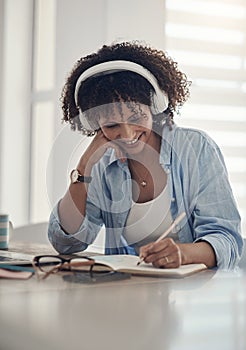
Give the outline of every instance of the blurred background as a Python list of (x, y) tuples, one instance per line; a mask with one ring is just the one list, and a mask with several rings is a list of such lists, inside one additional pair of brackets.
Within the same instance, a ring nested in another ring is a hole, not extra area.
[(191, 97), (176, 118), (177, 124), (202, 129), (209, 133), (221, 148), (225, 158), (233, 190), (243, 221), (243, 234), (246, 238), (246, 4), (245, 0), (64, 0), (0, 0), (0, 210), (9, 213), (12, 222), (16, 226), (48, 220), (50, 212), (53, 206), (65, 192), (69, 179), (69, 174), (81, 153), (89, 141), (77, 133), (72, 133), (67, 125), (61, 123), (62, 113), (59, 99), (66, 76), (74, 64), (80, 57), (98, 50), (102, 45), (120, 41), (137, 39), (167, 52), (178, 64), (192, 82)]

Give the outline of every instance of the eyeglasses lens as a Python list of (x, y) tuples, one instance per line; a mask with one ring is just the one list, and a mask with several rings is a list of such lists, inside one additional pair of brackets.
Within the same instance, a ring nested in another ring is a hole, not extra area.
[(74, 271), (89, 271), (91, 266), (94, 264), (94, 261), (90, 259), (82, 258), (73, 258), (70, 262), (70, 269)]
[(46, 272), (46, 273), (52, 271), (50, 270), (56, 271), (56, 267), (58, 269), (61, 267), (62, 263), (61, 259), (54, 257), (43, 257), (39, 259), (38, 265), (41, 271)]

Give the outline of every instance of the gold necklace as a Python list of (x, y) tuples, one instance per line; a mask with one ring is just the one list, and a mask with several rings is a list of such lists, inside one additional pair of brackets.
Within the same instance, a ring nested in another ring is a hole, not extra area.
[(145, 171), (143, 175), (144, 176), (139, 176), (138, 171), (137, 173), (136, 168), (131, 167), (131, 172), (137, 177), (137, 181), (143, 188), (147, 186), (148, 185), (147, 178), (146, 176), (148, 172), (148, 168), (143, 165), (145, 167)]

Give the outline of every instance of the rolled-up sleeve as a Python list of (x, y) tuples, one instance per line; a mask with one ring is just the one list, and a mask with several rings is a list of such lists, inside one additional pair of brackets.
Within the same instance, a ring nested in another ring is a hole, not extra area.
[(193, 227), (195, 235), (195, 242), (203, 240), (211, 244), (215, 253), (218, 267), (224, 269), (230, 269), (236, 266), (242, 253), (243, 245), (243, 240), (241, 236), (241, 220), (228, 178), (227, 172), (223, 157), (217, 145), (211, 139), (210, 142), (205, 142), (199, 155), (198, 163), (199, 173), (199, 185), (196, 194), (196, 202), (193, 213)]
[(58, 210), (59, 202), (54, 208), (50, 216), (48, 231), (48, 236), (51, 243), (56, 250), (60, 253), (65, 254), (69, 254), (85, 250), (88, 246), (88, 245), (92, 244), (96, 237), (101, 227), (101, 222), (94, 222), (86, 215), (80, 227), (76, 233), (72, 234), (67, 234), (61, 226), (59, 216)]

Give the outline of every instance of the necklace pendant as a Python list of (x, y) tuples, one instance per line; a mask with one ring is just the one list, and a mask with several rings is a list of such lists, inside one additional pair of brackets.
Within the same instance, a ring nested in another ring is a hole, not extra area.
[(147, 186), (147, 182), (145, 181), (143, 181), (140, 183), (142, 187), (146, 187)]

